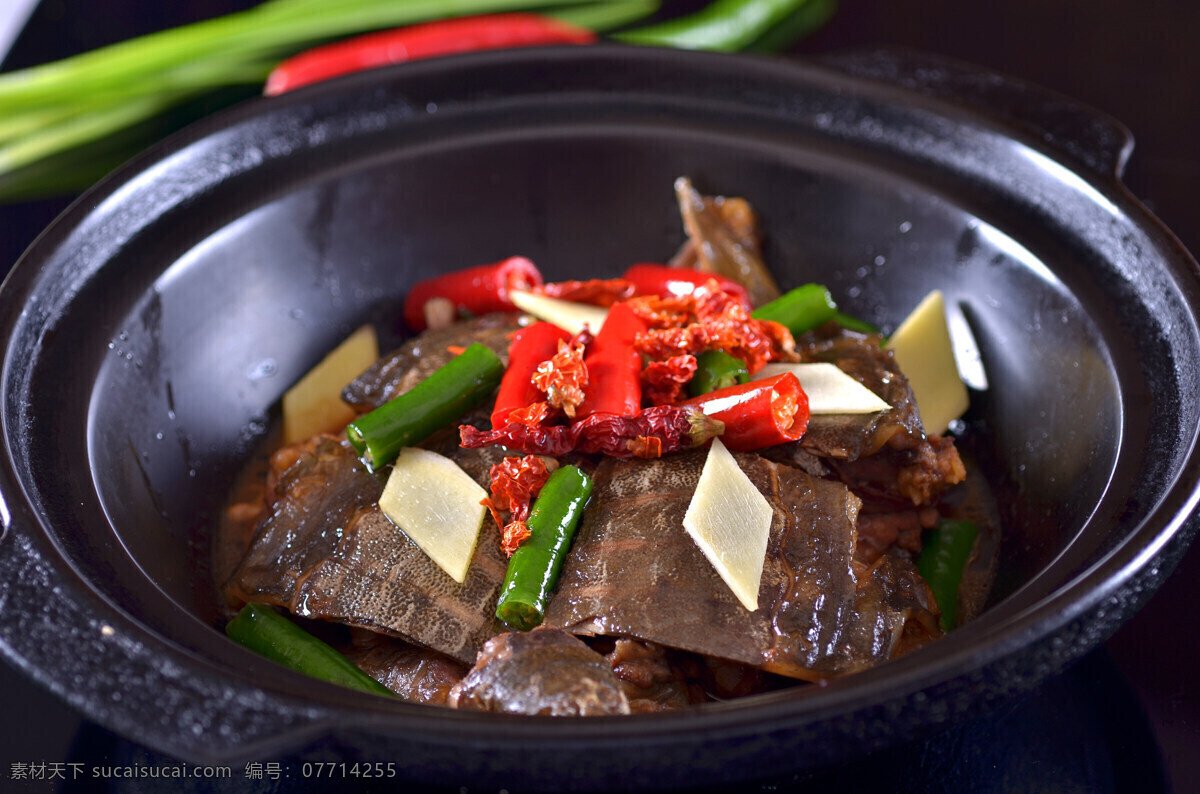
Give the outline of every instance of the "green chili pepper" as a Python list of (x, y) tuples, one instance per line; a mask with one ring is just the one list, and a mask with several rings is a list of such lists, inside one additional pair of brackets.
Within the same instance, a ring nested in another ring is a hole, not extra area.
[(556, 584), (579, 521), (593, 488), (592, 478), (573, 466), (567, 465), (556, 470), (546, 482), (534, 503), (528, 523), (530, 535), (511, 557), (497, 605), (497, 616), (507, 624), (521, 630), (530, 630), (542, 622), (550, 595)]
[(948, 632), (957, 625), (958, 595), (964, 569), (973, 549), (979, 531), (974, 524), (966, 520), (944, 519), (936, 528), (925, 533), (923, 540), (924, 545), (917, 561), (918, 571), (929, 585), (941, 613), (940, 623), (942, 630)]
[(410, 390), (349, 424), (347, 428), (348, 439), (368, 467), (374, 470), (393, 461), (402, 447), (417, 444), (487, 400), (499, 384), (504, 370), (503, 364), (493, 351), (479, 343), (474, 343)]
[(688, 386), (690, 396), (695, 397), (720, 389), (749, 382), (749, 372), (746, 364), (743, 360), (723, 351), (717, 350), (707, 350), (697, 356), (697, 369)]
[(793, 289), (776, 299), (757, 308), (751, 315), (756, 319), (774, 321), (786, 326), (795, 336), (811, 330), (835, 317), (838, 309), (828, 289), (822, 285), (810, 283)]
[(718, 0), (692, 14), (616, 34), (614, 38), (631, 44), (729, 52), (743, 49), (757, 40), (779, 23), (809, 4), (813, 0)]
[(310, 676), (347, 687), (371, 693), (391, 696), (393, 693), (380, 683), (363, 672), (332, 647), (304, 630), (293, 622), (270, 607), (261, 604), (249, 603), (226, 626), (227, 635), (240, 644), (278, 663)]
[(840, 311), (827, 288), (819, 284), (809, 283), (793, 289), (776, 299), (756, 309), (752, 315), (755, 319), (774, 321), (786, 326), (795, 337), (813, 329), (832, 319), (848, 329), (864, 333), (879, 333), (878, 329), (869, 323)]

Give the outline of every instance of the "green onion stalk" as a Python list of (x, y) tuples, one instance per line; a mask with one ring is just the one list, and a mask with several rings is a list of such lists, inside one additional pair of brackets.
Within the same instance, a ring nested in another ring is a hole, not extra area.
[(0, 74), (0, 202), (78, 191), (159, 137), (210, 111), (257, 94), (268, 74), (281, 60), (313, 46), (359, 33), (446, 18), (517, 11), (535, 11), (637, 45), (773, 52), (822, 25), (832, 12), (836, 0), (718, 0), (695, 14), (629, 29), (659, 12), (659, 0), (304, 0), (268, 0), (251, 9), (142, 36), (54, 62)]

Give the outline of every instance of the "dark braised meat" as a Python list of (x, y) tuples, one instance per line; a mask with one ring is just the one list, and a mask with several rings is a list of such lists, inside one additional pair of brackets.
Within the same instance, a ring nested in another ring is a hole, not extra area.
[(289, 447), (300, 452), (269, 494), (270, 508), (259, 524), (249, 549), (225, 589), (244, 601), (258, 601), (287, 606), (302, 579), (332, 553), (344, 528), (362, 511), (373, 507), (383, 490), (384, 480), (381, 474), (367, 472), (348, 445), (333, 439), (323, 439), (311, 450)]
[(916, 649), (941, 636), (933, 601), (927, 583), (920, 576), (910, 557), (891, 550), (870, 565), (854, 564), (859, 583), (855, 609), (861, 618), (853, 624), (848, 643), (857, 649), (855, 656), (868, 657), (891, 647), (891, 656), (898, 656)]
[(452, 348), (461, 348), (477, 342), (489, 347), (507, 365), (510, 336), (517, 328), (518, 314), (491, 314), (458, 323), (439, 329), (430, 329), (404, 343), (401, 347), (382, 358), (348, 385), (342, 392), (342, 400), (362, 411), (368, 411), (407, 391), (453, 357)]
[(796, 443), (822, 457), (843, 460), (853, 460), (872, 455), (889, 443), (896, 448), (906, 448), (920, 443), (925, 437), (916, 403), (906, 377), (900, 371), (892, 354), (881, 348), (879, 336), (850, 332), (831, 322), (796, 339), (797, 351), (803, 361), (833, 363), (888, 402), (893, 408), (879, 413), (854, 415), (825, 415), (812, 417), (805, 435)]
[(936, 526), (940, 516), (934, 507), (908, 510), (883, 511), (874, 513), (860, 511), (858, 525), (858, 539), (855, 558), (866, 563), (873, 563), (883, 554), (894, 547), (916, 554), (920, 552), (922, 545), (922, 532)]
[[(334, 621), (397, 636), (438, 651), (469, 664), (491, 634), (495, 602), (508, 563), (500, 552), (498, 531), (492, 522), (484, 522), (474, 560), (463, 585), (453, 581), (376, 507), (386, 472), (369, 474), (347, 443), (328, 440), (304, 455), (279, 480), (274, 504), (260, 526), (248, 552), (225, 589), (231, 597), (280, 605), (303, 617)], [(490, 466), (502, 456), (498, 450), (456, 450), (452, 456), (472, 476), (485, 479)]]
[(630, 705), (620, 683), (605, 658), (578, 639), (564, 632), (539, 627), (529, 632), (515, 632), (498, 635), (487, 642), (476, 663), (464, 679), (453, 688), (447, 703), (457, 708), (506, 713), (551, 716), (586, 716), (630, 714)]
[(406, 701), (445, 706), (451, 688), (466, 675), (467, 666), (440, 653), (368, 631), (355, 630), (351, 645), (341, 650), (352, 663)]
[(732, 279), (745, 285), (755, 306), (760, 306), (780, 296), (780, 289), (761, 258), (757, 216), (750, 204), (743, 198), (702, 195), (685, 176), (675, 181), (676, 196), (688, 241), (672, 261), (673, 264), (713, 272)]
[(965, 480), (966, 470), (951, 437), (925, 436), (908, 380), (898, 370), (893, 355), (879, 346), (880, 339), (828, 324), (797, 339), (797, 348), (803, 360), (833, 363), (888, 401), (893, 408), (877, 414), (812, 416), (806, 434), (799, 441), (763, 450), (764, 456), (819, 476), (835, 478), (849, 486), (863, 501), (858, 520), (858, 559), (873, 563), (887, 550), (896, 547), (915, 553), (921, 550), (921, 531), (935, 526), (940, 516), (934, 507), (944, 490)]
[(747, 612), (681, 526), (704, 460), (703, 451), (650, 461), (606, 460), (598, 467), (593, 501), (583, 519), (545, 623), (579, 634), (627, 636), (805, 679), (861, 669), (892, 657), (900, 634), (885, 642), (884, 629), (903, 628), (916, 609), (908, 587), (892, 586), (891, 579), (905, 573), (899, 566), (887, 566), (864, 578), (855, 574), (856, 521), (860, 502), (844, 485), (748, 454), (737, 454), (738, 463), (775, 509), (759, 596), (759, 610)]
[(933, 436), (900, 450), (890, 445), (872, 456), (848, 461), (831, 459), (826, 463), (839, 477), (858, 493), (865, 497), (891, 501), (899, 506), (913, 506), (934, 503), (945, 488), (965, 480), (966, 469), (951, 438)]
[[(673, 662), (669, 650), (659, 645), (630, 638), (620, 638), (613, 641), (612, 648), (605, 655), (615, 674), (620, 679), (629, 702), (631, 711), (635, 713), (652, 712), (681, 708), (689, 705), (694, 701), (690, 695), (686, 673)], [(704, 699), (698, 697), (696, 703)]]

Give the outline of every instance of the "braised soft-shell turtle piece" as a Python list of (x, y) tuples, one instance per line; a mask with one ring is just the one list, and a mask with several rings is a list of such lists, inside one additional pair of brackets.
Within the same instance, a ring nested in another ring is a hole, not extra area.
[[(290, 468), (277, 485), (277, 498), (261, 524), (245, 558), (226, 587), (227, 594), (245, 601), (258, 601), (286, 607), (297, 615), (358, 626), (412, 641), (471, 664), (483, 643), (492, 635), (495, 602), (507, 565), (499, 546), (499, 534), (493, 522), (485, 521), (466, 580), (458, 585), (376, 507), (387, 472), (369, 473), (346, 442), (324, 441)], [(497, 449), (469, 450), (445, 449), (466, 471), (486, 486), (487, 471), (503, 454)]]
[(437, 652), (372, 632), (355, 630), (351, 645), (340, 649), (351, 662), (406, 701), (445, 706), (451, 688), (464, 677), (468, 669), (466, 665)]
[(749, 202), (741, 198), (717, 196), (703, 196), (685, 176), (675, 181), (675, 193), (689, 242), (671, 263), (717, 273), (745, 285), (755, 306), (760, 306), (780, 296), (780, 289), (761, 258), (757, 218)]
[(929, 611), (928, 594), (894, 582), (905, 570), (905, 560), (872, 569), (869, 577), (856, 574), (854, 557), (859, 499), (843, 485), (749, 454), (737, 454), (738, 463), (774, 509), (757, 610), (749, 612), (738, 601), (681, 525), (698, 480), (705, 453), (699, 451), (650, 461), (605, 460), (596, 471), (595, 488), (544, 623), (583, 635), (627, 636), (808, 680), (868, 667), (892, 657), (908, 620), (919, 610)]
[(458, 708), (495, 712), (550, 716), (592, 716), (630, 713), (630, 706), (621, 684), (606, 659), (571, 634), (551, 629), (539, 628), (531, 631), (500, 634), (488, 641), (473, 668), (451, 691), (448, 704)]
[(796, 443), (815, 454), (834, 459), (853, 460), (873, 454), (888, 444), (898, 447), (914, 446), (926, 438), (916, 403), (907, 379), (900, 370), (891, 352), (880, 347), (880, 337), (847, 330), (833, 322), (796, 338), (797, 352), (803, 361), (833, 363), (891, 405), (890, 410), (870, 414), (813, 416), (803, 437)]
[(302, 452), (277, 482), (268, 512), (259, 523), (249, 548), (224, 589), (244, 602), (259, 601), (286, 606), (291, 601), (299, 582), (333, 553), (345, 527), (351, 523), (359, 512), (374, 506), (383, 490), (385, 473), (370, 473), (360, 462), (348, 444), (332, 438), (322, 439), (312, 450)]
[(490, 348), (507, 365), (509, 347), (512, 333), (517, 330), (519, 313), (497, 313), (467, 320), (440, 329), (430, 329), (409, 340), (396, 350), (386, 355), (346, 386), (342, 393), (343, 400), (362, 411), (371, 410), (407, 391), (456, 355), (453, 350), (478, 342)]

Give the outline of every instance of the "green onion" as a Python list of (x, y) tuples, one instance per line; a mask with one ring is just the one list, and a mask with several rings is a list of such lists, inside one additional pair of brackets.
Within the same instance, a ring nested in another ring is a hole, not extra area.
[(659, 0), (620, 0), (613, 2), (595, 3), (570, 7), (545, 9), (541, 13), (571, 24), (598, 32), (611, 31), (625, 26), (653, 15), (659, 8)]
[(80, 190), (156, 139), (213, 109), (246, 98), (232, 89), (260, 85), (278, 62), (307, 48), (353, 34), (445, 18), (516, 11), (535, 11), (599, 32), (619, 31), (613, 37), (630, 43), (695, 49), (777, 51), (823, 24), (836, 8), (836, 0), (717, 0), (697, 13), (632, 30), (619, 30), (658, 11), (658, 0), (305, 0), (268, 0), (251, 9), (154, 33), (54, 62), (0, 75), (0, 202)]
[(580, 518), (592, 492), (593, 482), (589, 476), (573, 466), (567, 465), (556, 470), (546, 482), (534, 503), (527, 523), (530, 534), (511, 557), (497, 605), (497, 616), (508, 625), (521, 630), (529, 630), (541, 623), (551, 594), (555, 587)]
[[(252, 9), (154, 33), (50, 63), (0, 75), (0, 202), (81, 189), (167, 132), (197, 118), (170, 115), (200, 98), (241, 86), (260, 86), (277, 62), (312, 46), (355, 33), (451, 17), (522, 10), (539, 11), (598, 31), (626, 25), (657, 11), (657, 0), (343, 0), (333, 3), (316, 0), (269, 0)], [(114, 143), (95, 153), (92, 145), (111, 138)], [(85, 149), (89, 157), (68, 156)], [(192, 108), (194, 115), (214, 109)], [(227, 97), (224, 105), (246, 96)], [(145, 124), (158, 119), (170, 124)]]
[(226, 625), (226, 633), (231, 639), (265, 657), (294, 670), (319, 679), (369, 693), (392, 696), (392, 692), (383, 685), (363, 672), (332, 647), (304, 630), (287, 618), (268, 606), (250, 602)]
[(935, 529), (924, 533), (922, 550), (917, 561), (918, 571), (929, 585), (941, 613), (940, 624), (943, 631), (949, 632), (957, 625), (959, 588), (965, 567), (974, 549), (978, 528), (967, 520), (943, 519)]
[(832, 17), (838, 6), (837, 0), (811, 0), (782, 20), (745, 48), (747, 51), (760, 54), (776, 54), (784, 51), (794, 43), (817, 31)]
[(631, 44), (729, 52), (745, 49), (769, 32), (772, 28), (807, 6), (813, 0), (717, 0), (695, 13), (617, 34), (614, 38)]
[(448, 426), (472, 409), (486, 401), (499, 385), (505, 366), (492, 350), (479, 343), (474, 343), (411, 389), (349, 424), (347, 428), (348, 439), (370, 469), (375, 470), (393, 461), (403, 447), (418, 444), (438, 430)]

